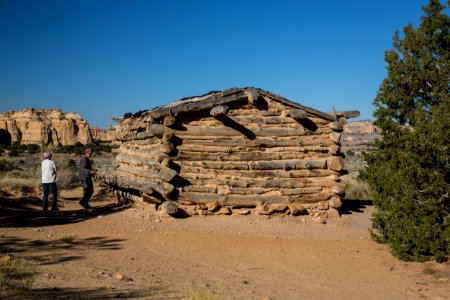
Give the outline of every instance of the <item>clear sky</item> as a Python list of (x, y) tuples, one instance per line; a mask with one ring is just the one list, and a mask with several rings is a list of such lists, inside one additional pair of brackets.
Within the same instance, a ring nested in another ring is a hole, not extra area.
[(108, 116), (122, 117), (125, 113), (154, 108), (190, 96), (201, 95), (213, 90), (252, 86), (273, 92), (296, 102), (326, 112), (337, 110), (360, 110), (361, 117), (353, 120), (372, 118), (373, 108), (372, 103), (382, 79), (386, 76), (384, 51), (391, 48), (393, 34), (409, 23), (420, 24), (421, 6), (427, 4), (428, 0), (316, 0), (278, 0), (274, 1), (256, 0), (79, 0), (0, 0), (0, 112), (29, 108), (58, 108), (65, 112), (77, 112), (93, 126), (107, 128), (114, 123)]

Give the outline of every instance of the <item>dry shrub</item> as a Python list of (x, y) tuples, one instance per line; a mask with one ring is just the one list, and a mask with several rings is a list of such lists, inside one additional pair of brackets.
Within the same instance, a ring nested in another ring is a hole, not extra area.
[(0, 178), (0, 184), (2, 187), (2, 189), (16, 195), (21, 196), (29, 195), (34, 193), (39, 187), (39, 180), (31, 178), (9, 177)]
[(372, 198), (369, 185), (365, 182), (357, 179), (351, 178), (347, 178), (349, 179), (342, 179), (345, 184), (345, 197), (346, 199), (355, 200), (371, 200)]

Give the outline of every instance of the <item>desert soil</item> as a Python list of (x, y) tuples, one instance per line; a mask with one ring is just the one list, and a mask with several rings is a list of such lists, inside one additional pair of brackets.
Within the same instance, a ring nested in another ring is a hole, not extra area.
[(98, 299), (121, 298), (164, 299), (187, 299), (191, 290), (218, 294), (223, 299), (450, 299), (450, 264), (402, 262), (392, 256), (387, 246), (372, 241), (368, 230), (373, 207), (369, 201), (345, 201), (340, 219), (330, 219), (326, 225), (313, 222), (309, 216), (274, 215), (269, 217), (254, 214), (223, 216), (196, 216), (184, 218), (159, 217), (157, 213), (141, 206), (118, 208), (114, 206), (115, 200), (109, 194), (97, 193), (92, 200), (93, 210), (83, 210), (78, 204), (81, 189), (60, 192), (60, 212), (43, 214), (40, 210), (40, 196), (23, 198), (2, 198), (0, 210), (0, 253), (27, 258), (35, 262), (37, 274), (33, 287), (32, 299)]

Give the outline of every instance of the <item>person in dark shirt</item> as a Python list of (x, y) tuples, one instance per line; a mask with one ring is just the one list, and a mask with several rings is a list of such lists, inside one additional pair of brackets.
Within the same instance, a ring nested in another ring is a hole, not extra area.
[(92, 168), (92, 163), (90, 159), (92, 155), (92, 149), (88, 147), (85, 151), (85, 155), (81, 158), (79, 166), (79, 172), (78, 176), (82, 183), (83, 189), (83, 197), (79, 203), (82, 207), (86, 209), (91, 208), (89, 201), (92, 196), (94, 192), (93, 182), (92, 178), (96, 173), (95, 169)]

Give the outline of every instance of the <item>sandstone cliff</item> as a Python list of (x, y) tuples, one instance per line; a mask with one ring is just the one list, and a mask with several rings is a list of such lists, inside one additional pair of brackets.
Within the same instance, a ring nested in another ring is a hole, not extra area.
[(85, 144), (91, 143), (95, 140), (107, 140), (107, 135), (105, 130), (96, 128), (91, 128), (86, 121), (77, 114), (73, 113), (65, 113), (60, 110), (54, 109), (37, 109), (29, 108), (17, 111), (8, 111), (0, 114), (0, 143), (5, 144), (10, 144), (16, 142), (23, 144), (54, 145), (59, 146), (73, 145), (78, 142)]

